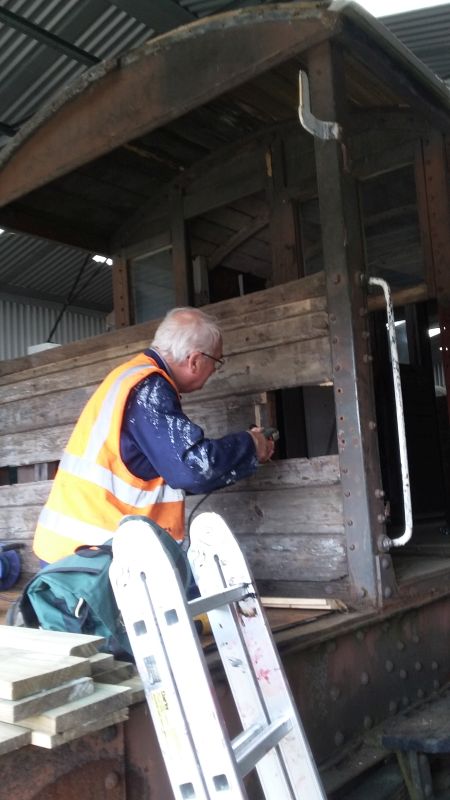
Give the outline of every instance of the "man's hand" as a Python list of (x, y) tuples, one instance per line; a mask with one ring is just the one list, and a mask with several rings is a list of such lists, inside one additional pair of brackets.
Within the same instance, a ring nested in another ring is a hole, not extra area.
[(252, 427), (248, 432), (250, 433), (255, 445), (257, 459), (261, 463), (267, 462), (273, 455), (275, 445), (273, 439), (267, 439), (263, 432), (265, 430), (261, 427)]

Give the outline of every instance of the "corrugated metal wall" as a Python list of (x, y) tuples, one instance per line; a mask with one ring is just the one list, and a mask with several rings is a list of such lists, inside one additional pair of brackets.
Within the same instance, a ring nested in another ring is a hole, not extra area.
[[(0, 298), (0, 360), (4, 360), (19, 357), (26, 355), (28, 346), (45, 343), (59, 314), (59, 308), (40, 305), (32, 303), (14, 301)], [(83, 313), (78, 313), (73, 310), (66, 310), (52, 338), (53, 343), (65, 344), (100, 334), (106, 331), (106, 316)]]

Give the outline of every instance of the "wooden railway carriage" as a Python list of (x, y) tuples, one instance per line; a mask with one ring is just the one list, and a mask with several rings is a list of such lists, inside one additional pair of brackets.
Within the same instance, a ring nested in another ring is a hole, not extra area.
[[(263, 594), (338, 600), (347, 611), (278, 633), (278, 641), (310, 740), (331, 792), (384, 757), (372, 732), (387, 716), (432, 694), (449, 679), (450, 545), (448, 534), (448, 304), (450, 295), (447, 142), (450, 120), (449, 90), (378, 23), (353, 4), (293, 3), (230, 12), (171, 32), (118, 59), (95, 66), (31, 121), (1, 154), (0, 225), (113, 256), (115, 332), (0, 365), (1, 537), (24, 538), (26, 570), (36, 569), (31, 543), (35, 522), (66, 439), (87, 397), (110, 368), (147, 345), (160, 315), (171, 305), (205, 305), (223, 324), (226, 369), (216, 374), (201, 392), (187, 399), (184, 407), (212, 436), (260, 421), (280, 428), (278, 457), (249, 480), (207, 498), (202, 507), (221, 512), (241, 541)], [(385, 314), (379, 293), (369, 286), (371, 275), (387, 280), (394, 294), (412, 495), (413, 535), (403, 549), (394, 544), (403, 529), (403, 504)], [(134, 741), (130, 722), (126, 768), (154, 789), (159, 780)], [(303, 88), (299, 114), (299, 72), (309, 77)], [(440, 340), (427, 336), (432, 325), (441, 329)], [(126, 798), (138, 797), (129, 778)]]

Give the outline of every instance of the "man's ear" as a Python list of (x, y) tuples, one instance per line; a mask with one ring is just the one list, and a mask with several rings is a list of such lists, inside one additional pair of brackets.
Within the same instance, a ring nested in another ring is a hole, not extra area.
[(197, 372), (200, 354), (196, 352), (194, 352), (189, 355), (188, 360), (188, 364), (190, 369), (193, 373)]

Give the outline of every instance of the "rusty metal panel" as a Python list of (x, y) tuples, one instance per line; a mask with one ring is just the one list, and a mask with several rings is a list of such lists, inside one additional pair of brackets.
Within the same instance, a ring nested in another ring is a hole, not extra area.
[(28, 746), (2, 756), (1, 765), (2, 797), (15, 798), (22, 800), (100, 800), (126, 800), (124, 749), (123, 723), (108, 727), (96, 734), (77, 739), (70, 743), (50, 750), (38, 747)]

